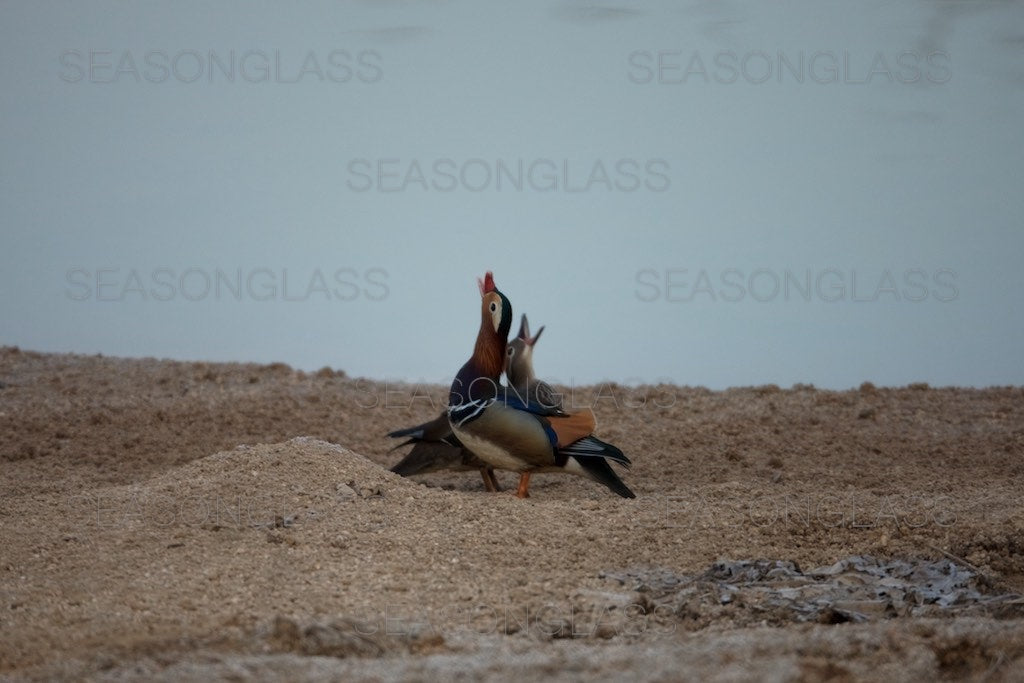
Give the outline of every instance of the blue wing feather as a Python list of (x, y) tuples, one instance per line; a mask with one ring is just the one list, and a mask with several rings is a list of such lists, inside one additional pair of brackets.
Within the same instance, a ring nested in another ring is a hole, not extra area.
[(556, 411), (537, 402), (526, 400), (514, 392), (510, 396), (509, 392), (505, 392), (504, 396), (500, 396), (497, 400), (514, 409), (530, 413), (538, 418), (538, 422), (543, 428), (553, 448), (557, 448), (558, 441), (558, 437), (550, 423), (545, 417), (548, 415), (557, 414), (561, 411)]

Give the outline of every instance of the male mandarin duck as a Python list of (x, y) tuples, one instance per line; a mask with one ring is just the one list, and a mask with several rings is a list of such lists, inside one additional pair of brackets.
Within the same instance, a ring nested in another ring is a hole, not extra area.
[(454, 379), (449, 396), (448, 417), (455, 437), (479, 458), (496, 468), (520, 472), (517, 497), (527, 498), (531, 472), (563, 471), (591, 478), (623, 497), (634, 498), (635, 494), (620, 480), (606, 460), (610, 459), (628, 467), (631, 462), (619, 449), (592, 436), (596, 423), (593, 413), (589, 409), (569, 414), (517, 395), (499, 384), (512, 317), (512, 307), (506, 296), (495, 287), (492, 273), (488, 271), (480, 284), (482, 299), (482, 319), (473, 353)]
[(501, 490), (492, 467), (478, 458), (461, 444), (452, 432), (446, 410), (435, 419), (417, 426), (391, 432), (387, 435), (393, 438), (410, 437), (394, 448), (398, 448), (410, 444), (414, 444), (412, 450), (390, 470), (404, 477), (447, 469), (458, 470), (480, 470), (486, 491), (493, 492)]
[(530, 336), (527, 316), (523, 314), (521, 318), (521, 324), (517, 337), (507, 343), (504, 370), (508, 382), (520, 398), (562, 412), (562, 397), (553, 390), (549, 384), (536, 378), (532, 360), (533, 349), (544, 329), (544, 325), (539, 328), (536, 335)]

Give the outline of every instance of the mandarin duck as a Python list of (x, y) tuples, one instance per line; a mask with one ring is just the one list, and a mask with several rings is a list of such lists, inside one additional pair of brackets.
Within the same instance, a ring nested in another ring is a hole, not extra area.
[(493, 493), (501, 490), (492, 467), (478, 458), (461, 444), (452, 432), (446, 410), (435, 419), (417, 426), (389, 432), (388, 436), (393, 438), (410, 437), (395, 448), (413, 444), (413, 448), (404, 458), (391, 468), (391, 471), (405, 477), (448, 469), (457, 470), (479, 470), (486, 490)]
[[(431, 421), (416, 426), (389, 432), (388, 436), (393, 438), (410, 437), (392, 449), (393, 450), (413, 443), (413, 449), (390, 470), (404, 477), (444, 470), (480, 470), (486, 490), (493, 492), (501, 490), (492, 467), (479, 459), (462, 445), (452, 432), (446, 410), (440, 416)], [(530, 337), (528, 319), (523, 314), (518, 337), (507, 344), (505, 363), (505, 371), (509, 384), (522, 396), (546, 406), (561, 407), (561, 399), (546, 382), (537, 381), (532, 363), (532, 349), (544, 328), (540, 328), (535, 336)]]
[(523, 313), (517, 337), (507, 343), (504, 369), (508, 383), (520, 398), (562, 412), (562, 397), (553, 390), (549, 384), (536, 378), (532, 360), (533, 348), (544, 330), (544, 325), (539, 328), (536, 335), (530, 336), (527, 316)]
[(512, 317), (512, 307), (506, 296), (495, 286), (492, 273), (488, 271), (480, 284), (482, 296), (481, 322), (472, 356), (462, 367), (452, 383), (449, 396), (448, 417), (455, 437), (479, 458), (494, 467), (521, 473), (516, 496), (527, 498), (530, 475), (534, 472), (561, 471), (588, 477), (604, 485), (623, 498), (635, 498), (635, 494), (621, 481), (608, 463), (608, 458), (628, 467), (631, 461), (617, 448), (593, 436), (596, 421), (590, 408), (569, 414), (517, 395), (499, 384)]

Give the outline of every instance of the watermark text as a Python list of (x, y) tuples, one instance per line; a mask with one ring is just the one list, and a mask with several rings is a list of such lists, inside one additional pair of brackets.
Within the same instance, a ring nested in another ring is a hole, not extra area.
[(734, 303), (750, 300), (761, 303), (794, 301), (835, 303), (904, 302), (918, 303), (931, 300), (946, 304), (959, 298), (958, 273), (950, 268), (927, 269), (915, 268), (896, 270), (888, 268), (874, 269), (807, 268), (799, 269), (762, 267), (751, 269), (731, 268), (717, 269), (668, 267), (640, 269), (636, 272), (634, 294), (639, 301), (681, 303), (695, 302)]
[(378, 267), (359, 269), (350, 267), (297, 269), (261, 267), (243, 268), (200, 267), (170, 268), (110, 267), (74, 267), (66, 270), (64, 288), (66, 298), (78, 302), (143, 302), (202, 301), (311, 302), (326, 301), (349, 302), (359, 300), (378, 302), (387, 298), (390, 293), (388, 270)]

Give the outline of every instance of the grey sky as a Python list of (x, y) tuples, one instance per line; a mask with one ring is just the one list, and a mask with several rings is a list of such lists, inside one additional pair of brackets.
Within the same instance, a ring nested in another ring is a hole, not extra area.
[(267, 3), (146, 3), (127, 11), (121, 3), (7, 2), (0, 5), (0, 342), (34, 349), (189, 359), (282, 361), (307, 370), (327, 365), (378, 379), (447, 382), (470, 352), (479, 316), (475, 278), (489, 268), (517, 311), (548, 327), (534, 359), (541, 376), (568, 383), (666, 381), (717, 388), (773, 382), (843, 388), (861, 383), (1023, 384), (1024, 196), (1020, 179), (1024, 130), (1024, 10), (1020, 3), (923, 1), (892, 4), (817, 1), (780, 4), (744, 2), (645, 3), (599, 8), (577, 3)]

